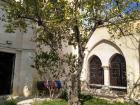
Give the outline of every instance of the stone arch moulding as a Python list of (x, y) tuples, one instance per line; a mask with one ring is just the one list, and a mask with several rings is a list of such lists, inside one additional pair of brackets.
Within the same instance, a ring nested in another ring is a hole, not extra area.
[(99, 41), (95, 44), (93, 46), (88, 52), (86, 56), (85, 57), (85, 61), (88, 66), (89, 60), (89, 59), (93, 56), (89, 54), (95, 49), (93, 48), (95, 48), (99, 45), (103, 43), (107, 44), (115, 48), (120, 54), (124, 56), (124, 55), (121, 49), (114, 43), (108, 40), (104, 39), (103, 39)]
[(90, 50), (89, 53), (97, 46), (100, 44), (105, 43), (112, 46), (122, 55), (123, 55), (123, 53), (121, 49), (114, 43), (108, 40), (104, 39), (103, 39), (99, 41), (95, 44), (94, 45)]

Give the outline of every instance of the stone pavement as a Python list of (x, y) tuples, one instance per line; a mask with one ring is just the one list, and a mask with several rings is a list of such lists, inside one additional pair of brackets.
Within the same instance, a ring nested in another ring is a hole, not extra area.
[(31, 98), (33, 99), (29, 99), (23, 100), (18, 102), (17, 105), (32, 105), (32, 103), (41, 102), (46, 100), (47, 101), (52, 99), (49, 98)]

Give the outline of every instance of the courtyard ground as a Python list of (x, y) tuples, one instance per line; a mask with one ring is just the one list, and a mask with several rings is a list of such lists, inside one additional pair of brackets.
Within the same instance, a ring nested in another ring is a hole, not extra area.
[[(35, 98), (31, 99), (25, 100), (18, 102), (18, 105), (67, 105), (67, 100), (63, 99), (57, 99), (43, 98)], [(83, 105), (136, 105), (135, 103), (131, 103), (123, 102), (123, 103), (116, 101), (112, 100), (108, 100), (95, 97), (87, 96), (81, 97), (81, 100), (80, 100), (82, 104)]]
[[(0, 105), (66, 105), (68, 104), (67, 99), (60, 98), (58, 99), (53, 99), (42, 97), (32, 97), (28, 98), (20, 98), (22, 99), (18, 98), (14, 99), (12, 98), (9, 100), (0, 100)], [(128, 103), (124, 101), (123, 101), (120, 99), (110, 99), (98, 97), (93, 97), (89, 95), (83, 95), (80, 99), (80, 100), (82, 104), (83, 105), (140, 105), (133, 102), (130, 102)]]

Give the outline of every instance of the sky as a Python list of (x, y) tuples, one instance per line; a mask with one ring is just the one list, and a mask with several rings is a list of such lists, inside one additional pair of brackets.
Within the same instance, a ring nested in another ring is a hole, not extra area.
[[(124, 9), (123, 13), (127, 13), (125, 14), (130, 13), (131, 13), (131, 12), (136, 10), (140, 11), (140, 2), (130, 2), (126, 8)], [(107, 4), (106, 7), (107, 10), (112, 8), (113, 6), (117, 5), (117, 2), (114, 0), (112, 0), (112, 3)], [(127, 0), (126, 1), (127, 3)], [(125, 3), (125, 2), (124, 1), (124, 3)]]
[(128, 8), (126, 8), (124, 12), (127, 13), (134, 11), (132, 10), (136, 10), (140, 11), (140, 2), (131, 2), (130, 4), (129, 2)]

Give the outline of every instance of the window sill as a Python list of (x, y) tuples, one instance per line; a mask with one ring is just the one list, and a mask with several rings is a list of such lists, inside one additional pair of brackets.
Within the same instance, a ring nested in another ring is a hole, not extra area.
[(127, 90), (127, 87), (119, 86), (110, 86), (98, 84), (89, 84), (89, 86), (94, 87), (100, 88), (105, 87), (107, 87), (111, 89), (115, 89), (118, 90), (116, 89), (121, 90)]
[(101, 88), (105, 85), (97, 84), (89, 84), (90, 88), (102, 89)]

